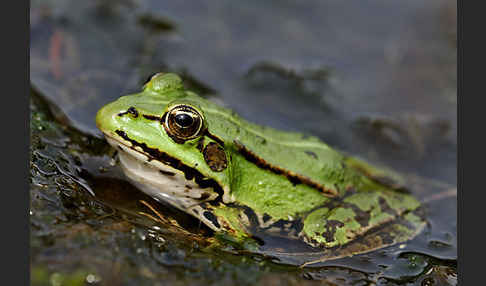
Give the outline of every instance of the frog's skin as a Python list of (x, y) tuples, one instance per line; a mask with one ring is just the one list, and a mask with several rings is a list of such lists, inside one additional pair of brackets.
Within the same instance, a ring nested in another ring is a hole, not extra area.
[(365, 252), (410, 239), (422, 229), (425, 223), (419, 214), (420, 203), (383, 171), (355, 158), (348, 157), (334, 150), (317, 138), (296, 133), (284, 132), (250, 123), (229, 110), (219, 106), (185, 89), (178, 75), (160, 73), (153, 76), (140, 93), (121, 97), (99, 110), (96, 119), (97, 126), (104, 134), (108, 142), (117, 149), (122, 168), (127, 176), (141, 189), (157, 199), (165, 201), (194, 216), (212, 229), (236, 237), (244, 238), (251, 235), (250, 229), (258, 229), (300, 240), (315, 248), (340, 250), (341, 256)]

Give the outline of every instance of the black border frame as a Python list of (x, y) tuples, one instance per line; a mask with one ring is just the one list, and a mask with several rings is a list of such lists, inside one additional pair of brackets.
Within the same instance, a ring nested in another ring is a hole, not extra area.
[[(486, 145), (481, 135), (483, 121), (481, 117), (484, 105), (480, 104), (478, 99), (482, 98), (481, 92), (484, 87), (483, 73), (481, 71), (481, 64), (485, 62), (484, 53), (486, 46), (482, 39), (482, 30), (484, 26), (480, 19), (484, 19), (483, 10), (479, 7), (480, 1), (464, 1), (458, 0), (457, 4), (458, 34), (457, 38), (458, 46), (457, 54), (458, 60), (458, 91), (457, 95), (458, 101), (458, 160), (457, 165), (458, 187), (458, 238), (458, 285), (478, 285), (477, 281), (484, 280), (481, 269), (484, 263), (479, 262), (485, 252), (482, 252), (484, 237), (481, 233), (484, 227), (483, 218), (481, 214), (485, 200), (480, 198), (483, 194), (483, 168), (479, 163), (484, 156), (479, 155)], [(467, 233), (468, 224), (471, 231)], [(466, 40), (469, 34), (469, 42)], [(469, 251), (465, 252), (467, 247)]]
[(3, 261), (5, 265), (2, 269), (4, 274), (2, 283), (13, 285), (29, 285), (30, 279), (30, 255), (29, 188), (29, 149), (30, 145), (29, 138), (30, 115), (29, 100), (30, 93), (29, 74), (30, 70), (29, 55), (29, 31), (30, 19), (29, 15), (30, 1), (8, 1), (1, 4), (3, 14), (0, 18), (1, 35), (3, 35), (2, 46), (3, 63), (8, 63), (2, 66), (2, 83), (5, 89), (2, 93), (2, 97), (6, 105), (1, 108), (4, 122), (2, 126), (3, 133), (2, 140), (2, 182), (3, 199), (0, 212), (2, 231), (2, 247)]

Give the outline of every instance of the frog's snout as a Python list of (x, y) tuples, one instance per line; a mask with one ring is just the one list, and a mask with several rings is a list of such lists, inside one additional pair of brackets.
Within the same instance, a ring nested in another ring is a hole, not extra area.
[(117, 125), (117, 117), (125, 110), (121, 110), (120, 106), (118, 105), (116, 101), (103, 106), (96, 114), (96, 120), (95, 118), (97, 128), (101, 130), (102, 132), (106, 132), (111, 131), (115, 129)]

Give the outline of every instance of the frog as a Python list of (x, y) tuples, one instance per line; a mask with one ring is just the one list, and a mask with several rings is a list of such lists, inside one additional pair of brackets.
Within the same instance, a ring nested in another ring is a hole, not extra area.
[(254, 123), (241, 117), (233, 111), (199, 95), (185, 87), (182, 78), (174, 73), (157, 73), (146, 82), (140, 92), (122, 96), (102, 107), (96, 115), (96, 124), (110, 145), (115, 147), (122, 171), (135, 186), (158, 201), (164, 202), (196, 218), (214, 232), (240, 241), (256, 237), (258, 233), (268, 233), (277, 237), (286, 237), (297, 244), (328, 253), (335, 253), (334, 258), (364, 253), (409, 240), (421, 232), (426, 223), (421, 203), (408, 190), (401, 176), (389, 169), (373, 166), (362, 159), (348, 155), (330, 146), (317, 137), (295, 132), (284, 131)]

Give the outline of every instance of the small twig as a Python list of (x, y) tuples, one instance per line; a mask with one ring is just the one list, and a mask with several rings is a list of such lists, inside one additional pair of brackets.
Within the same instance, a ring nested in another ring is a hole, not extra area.
[(157, 222), (162, 222), (161, 220), (149, 214), (142, 212), (138, 212), (138, 214), (145, 216)]
[[(147, 207), (159, 217), (159, 221), (163, 222), (166, 221), (163, 216), (148, 203), (147, 202), (143, 200), (139, 200), (140, 202), (141, 203)], [(144, 214), (147, 216), (153, 217), (145, 213), (141, 212), (138, 213), (143, 214)], [(156, 219), (155, 219), (156, 221), (158, 220)]]

